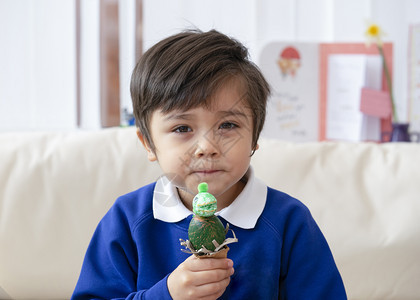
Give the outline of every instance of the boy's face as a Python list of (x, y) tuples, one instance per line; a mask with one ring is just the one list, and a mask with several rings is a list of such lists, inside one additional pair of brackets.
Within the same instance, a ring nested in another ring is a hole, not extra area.
[(153, 113), (150, 123), (151, 136), (155, 146), (154, 152), (144, 143), (148, 152), (148, 158), (152, 161), (157, 160), (164, 173), (178, 188), (179, 194), (185, 205), (190, 209), (192, 200), (197, 191), (197, 187), (200, 182), (208, 182), (209, 192), (218, 198), (218, 210), (230, 204), (243, 188), (243, 184), (240, 180), (248, 170), (252, 148), (252, 128), (253, 124), (251, 111), (246, 105), (243, 92), (239, 84), (231, 79), (216, 92), (211, 102), (210, 108), (202, 107), (193, 108), (186, 111), (174, 111), (164, 114), (159, 110)]

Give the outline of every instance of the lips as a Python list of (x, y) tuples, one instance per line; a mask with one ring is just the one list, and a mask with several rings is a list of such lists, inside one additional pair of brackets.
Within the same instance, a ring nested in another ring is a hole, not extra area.
[(220, 172), (220, 170), (199, 170), (195, 171), (195, 173), (206, 174), (212, 174), (218, 172)]
[(220, 169), (199, 169), (197, 170), (193, 170), (191, 173), (198, 176), (202, 177), (213, 176), (220, 174), (223, 171)]

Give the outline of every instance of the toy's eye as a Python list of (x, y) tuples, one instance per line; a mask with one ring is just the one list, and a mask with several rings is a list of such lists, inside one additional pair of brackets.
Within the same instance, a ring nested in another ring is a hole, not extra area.
[(181, 133), (191, 132), (192, 130), (189, 126), (181, 125), (183, 126), (179, 126), (174, 129), (174, 132)]

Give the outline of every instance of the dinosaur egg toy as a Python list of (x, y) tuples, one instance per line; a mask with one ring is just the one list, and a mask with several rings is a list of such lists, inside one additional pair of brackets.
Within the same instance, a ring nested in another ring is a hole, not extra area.
[(193, 204), (193, 211), (194, 215), (189, 225), (188, 232), (188, 236), (193, 248), (197, 250), (203, 247), (213, 252), (216, 248), (212, 241), (215, 240), (219, 245), (224, 242), (226, 233), (224, 226), (218, 217), (214, 215), (217, 208), (217, 200), (213, 195), (207, 192), (209, 186), (205, 183), (201, 183), (198, 187), (199, 193), (194, 197)]
[(185, 241), (181, 239), (181, 245), (185, 246), (190, 251), (182, 250), (185, 252), (194, 254), (199, 257), (227, 257), (227, 252), (230, 248), (226, 245), (237, 241), (234, 232), (232, 231), (234, 237), (226, 239), (226, 235), (229, 230), (228, 224), (225, 228), (219, 218), (215, 214), (217, 207), (217, 200), (212, 194), (208, 193), (208, 184), (204, 182), (198, 185), (198, 193), (193, 200), (193, 212), (194, 214), (190, 222), (188, 230), (188, 236), (189, 240)]

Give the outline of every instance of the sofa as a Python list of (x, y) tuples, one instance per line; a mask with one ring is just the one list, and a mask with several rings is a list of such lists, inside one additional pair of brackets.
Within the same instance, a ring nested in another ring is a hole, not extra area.
[[(77, 280), (86, 248), (97, 224), (118, 196), (156, 180), (161, 174), (159, 166), (147, 160), (146, 153), (136, 136), (135, 128), (130, 127), (105, 129), (93, 131), (0, 133), (0, 299), (69, 299)], [(420, 299), (420, 143), (390, 143), (384, 144), (366, 143), (326, 142), (296, 143), (262, 138), (251, 162), (257, 175), (270, 186), (286, 192), (299, 199), (308, 206), (328, 241), (343, 279), (349, 299)]]

